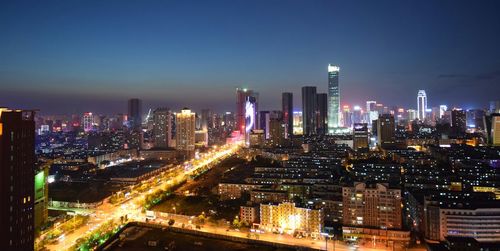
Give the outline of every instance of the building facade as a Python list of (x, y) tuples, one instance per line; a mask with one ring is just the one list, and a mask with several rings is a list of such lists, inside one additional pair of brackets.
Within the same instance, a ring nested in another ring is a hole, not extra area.
[(11, 110), (4, 108), (0, 108), (0, 212), (0, 250), (12, 251), (23, 250), (29, 251), (34, 249), (34, 204), (35, 198), (34, 193), (35, 189), (34, 184), (35, 180), (34, 176), (35, 158), (35, 132), (34, 111)]
[(195, 126), (196, 122), (196, 118), (195, 113), (188, 109), (189, 108), (184, 108), (181, 112), (176, 114), (176, 149), (183, 151), (194, 151), (195, 147), (195, 133), (196, 129)]
[(339, 77), (339, 67), (329, 64), (328, 67), (328, 132), (329, 134), (333, 133), (334, 129), (335, 128), (339, 127), (339, 123), (340, 121), (339, 117), (340, 111), (340, 100)]

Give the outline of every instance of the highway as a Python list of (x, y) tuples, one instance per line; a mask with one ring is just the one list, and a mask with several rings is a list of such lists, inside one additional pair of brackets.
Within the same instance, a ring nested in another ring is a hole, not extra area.
[(131, 199), (115, 205), (107, 202), (96, 208), (92, 214), (88, 223), (80, 227), (69, 233), (65, 233), (59, 237), (58, 242), (53, 244), (48, 244), (45, 246), (48, 250), (61, 251), (68, 250), (77, 239), (88, 236), (92, 231), (111, 219), (119, 220), (123, 216), (127, 215), (128, 219), (135, 220), (145, 219), (141, 212), (143, 203), (146, 195), (151, 194), (160, 190), (168, 190), (174, 186), (187, 180), (192, 175), (204, 168), (211, 167), (212, 164), (215, 164), (233, 154), (240, 148), (240, 144), (232, 144), (215, 148), (206, 153), (200, 154), (200, 159), (193, 159), (175, 167), (159, 175), (142, 182), (143, 186), (145, 183), (149, 189), (143, 192), (133, 190), (130, 194)]

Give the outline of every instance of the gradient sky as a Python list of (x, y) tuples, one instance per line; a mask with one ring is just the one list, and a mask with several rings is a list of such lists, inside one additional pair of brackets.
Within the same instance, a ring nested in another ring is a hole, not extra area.
[(235, 110), (235, 87), (242, 86), (260, 91), (260, 108), (265, 109), (281, 109), (281, 91), (295, 92), (295, 108), (300, 109), (300, 86), (316, 85), (320, 91), (326, 92), (328, 62), (341, 66), (340, 81), (342, 103), (363, 105), (365, 100), (376, 100), (385, 104), (415, 107), (418, 88), (427, 91), (430, 106), (445, 104), (466, 108), (487, 106), (488, 100), (500, 100), (500, 1), (405, 1), (287, 1), (283, 0), (253, 1), (234, 0), (228, 1), (109, 1), (62, 1), (13, 1), (0, 3), (0, 106), (41, 109), (43, 114), (57, 114), (90, 111), (112, 114), (126, 111), (126, 100), (131, 97), (143, 98), (144, 107), (167, 106), (175, 109), (186, 106), (198, 109), (206, 107), (219, 111)]

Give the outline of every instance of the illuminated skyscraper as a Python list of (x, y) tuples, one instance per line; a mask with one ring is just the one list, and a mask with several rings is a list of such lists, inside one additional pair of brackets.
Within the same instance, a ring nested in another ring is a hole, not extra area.
[(35, 161), (35, 132), (34, 111), (11, 110), (4, 108), (0, 108), (0, 216), (0, 250), (4, 251), (16, 251), (18, 250), (29, 251), (34, 249), (34, 205), (35, 177), (34, 173)]
[(154, 146), (160, 148), (166, 148), (171, 146), (172, 132), (172, 112), (167, 108), (158, 108), (153, 113), (153, 132)]
[(283, 119), (285, 131), (285, 137), (289, 138), (289, 137), (293, 135), (293, 93), (282, 93), (282, 107)]
[(195, 147), (195, 135), (196, 127), (195, 129), (196, 119), (196, 114), (189, 109), (184, 107), (181, 112), (176, 114), (176, 149), (184, 151), (194, 151)]
[(328, 132), (329, 134), (333, 133), (334, 129), (335, 128), (339, 127), (340, 101), (339, 78), (339, 67), (329, 64), (328, 67)]
[(142, 123), (142, 102), (141, 100), (137, 98), (133, 98), (128, 101), (128, 120), (130, 123), (131, 128), (137, 130), (141, 129)]
[[(253, 129), (257, 128), (255, 119), (257, 119), (258, 109), (258, 93), (248, 89), (244, 88), (237, 88), (236, 93), (236, 126), (237, 130), (239, 130), (242, 135), (244, 135), (248, 126), (246, 122), (252, 122), (252, 118), (254, 123), (254, 124), (249, 126)], [(253, 109), (253, 111), (248, 110), (247, 108)], [(248, 100), (251, 103), (247, 103)]]
[(418, 117), (419, 120), (424, 121), (425, 119), (426, 112), (427, 108), (427, 98), (425, 90), (419, 90), (417, 95)]
[(90, 112), (86, 112), (83, 114), (82, 125), (83, 123), (83, 128), (85, 132), (89, 132), (93, 130), (94, 121), (94, 117), (92, 113)]
[(316, 125), (317, 95), (315, 86), (306, 86), (302, 88), (302, 107), (303, 111), (302, 115), (303, 121), (302, 125), (303, 127), (303, 135), (316, 135)]
[(328, 129), (327, 122), (327, 111), (328, 107), (327, 100), (327, 94), (325, 93), (319, 93), (316, 98), (317, 102), (316, 112), (317, 120), (317, 125), (316, 123), (317, 129), (317, 134), (323, 135), (327, 133), (327, 127)]

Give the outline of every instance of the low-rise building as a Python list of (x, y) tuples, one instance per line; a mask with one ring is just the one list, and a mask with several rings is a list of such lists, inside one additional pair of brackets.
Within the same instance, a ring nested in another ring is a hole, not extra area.
[(307, 234), (317, 235), (322, 232), (324, 218), (322, 209), (315, 209), (296, 207), (295, 203), (285, 202), (277, 205), (269, 204), (260, 204), (260, 227), (266, 230), (271, 231), (287, 232), (288, 233), (301, 232)]

